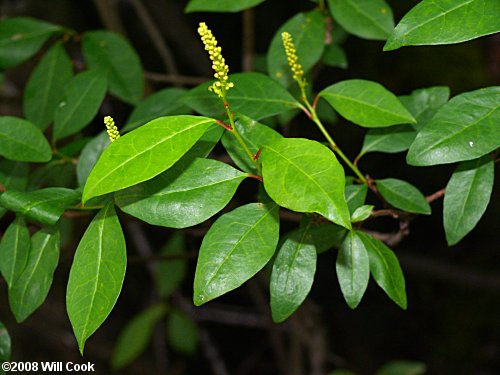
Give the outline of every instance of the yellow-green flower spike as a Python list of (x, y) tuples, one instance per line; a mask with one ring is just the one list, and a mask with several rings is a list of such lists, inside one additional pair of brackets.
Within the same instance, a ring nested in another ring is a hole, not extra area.
[(106, 126), (108, 135), (111, 143), (112, 142), (113, 142), (120, 138), (120, 134), (118, 130), (112, 117), (111, 116), (107, 116), (104, 118), (104, 122)]
[(304, 72), (301, 65), (298, 62), (298, 58), (295, 46), (291, 34), (287, 32), (282, 32), (282, 39), (285, 51), (288, 61), (288, 63), (293, 73), (293, 79), (298, 83), (300, 87), (305, 87), (306, 83), (304, 76)]
[(212, 62), (212, 67), (215, 72), (214, 77), (218, 80), (208, 88), (216, 94), (220, 97), (224, 99), (226, 91), (233, 87), (233, 83), (229, 81), (228, 74), (229, 68), (221, 54), (221, 47), (217, 47), (217, 41), (210, 30), (204, 22), (199, 23), (198, 33), (201, 37), (203, 43), (206, 51), (208, 51), (210, 59)]

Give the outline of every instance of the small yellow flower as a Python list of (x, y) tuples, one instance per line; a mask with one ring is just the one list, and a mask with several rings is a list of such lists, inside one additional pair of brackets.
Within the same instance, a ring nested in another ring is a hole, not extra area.
[(111, 143), (112, 142), (113, 142), (120, 138), (120, 134), (118, 130), (112, 117), (111, 116), (107, 116), (104, 118), (104, 122), (106, 126), (108, 135)]
[(302, 87), (306, 85), (305, 79), (303, 78), (304, 74), (302, 67), (298, 62), (298, 58), (296, 50), (291, 34), (287, 32), (282, 32), (282, 39), (285, 51), (288, 61), (288, 63), (293, 73), (293, 79)]
[(201, 37), (203, 43), (206, 51), (208, 51), (210, 59), (212, 62), (212, 67), (215, 72), (214, 77), (218, 80), (208, 88), (222, 98), (225, 96), (226, 91), (233, 87), (233, 83), (229, 81), (228, 74), (229, 69), (225, 62), (225, 60), (222, 56), (221, 52), (222, 48), (217, 46), (217, 41), (210, 30), (204, 22), (199, 23), (198, 33)]

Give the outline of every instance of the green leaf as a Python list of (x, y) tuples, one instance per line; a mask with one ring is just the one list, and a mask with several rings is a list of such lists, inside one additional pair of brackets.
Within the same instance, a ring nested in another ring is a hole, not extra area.
[(29, 169), (29, 164), (20, 162), (15, 162), (8, 160), (0, 160), (0, 182), (6, 190), (12, 189), (15, 190), (25, 190), (27, 186), (28, 181), (27, 180)]
[(27, 262), (30, 249), (30, 242), (29, 231), (23, 217), (17, 217), (9, 226), (3, 235), (0, 242), (0, 271), (7, 284), (9, 289), (13, 286), (15, 281), (19, 278), (25, 267)]
[(496, 86), (477, 90), (457, 95), (441, 107), (433, 118), (422, 129), (411, 146), (407, 156), (407, 162), (411, 165), (421, 166), (442, 164), (475, 159), (488, 153), (500, 147), (500, 86)]
[(415, 187), (409, 183), (398, 179), (389, 178), (385, 179), (376, 180), (377, 189), (385, 200), (394, 207), (402, 210), (408, 212), (422, 214), (431, 214), (431, 208), (424, 195)]
[(117, 370), (127, 366), (143, 353), (151, 340), (154, 328), (157, 323), (165, 314), (166, 310), (164, 306), (160, 305), (156, 305), (148, 308), (137, 315), (130, 321), (120, 333), (111, 360), (111, 366), (113, 370)]
[(261, 155), (262, 167), (262, 174), (266, 191), (273, 200), (281, 206), (297, 212), (316, 212), (335, 223), (347, 228), (351, 227), (348, 208), (344, 196), (344, 172), (342, 167), (331, 150), (317, 142), (305, 139), (283, 138), (264, 147)]
[(340, 246), (336, 262), (336, 271), (341, 290), (348, 305), (351, 309), (356, 308), (360, 302), (367, 288), (370, 274), (370, 264), (368, 254), (364, 244), (357, 231), (350, 231)]
[(338, 248), (342, 242), (347, 232), (346, 228), (330, 223), (322, 223), (324, 222), (316, 223), (312, 222), (310, 227), (309, 232), (316, 248), (317, 253), (319, 254), (331, 249), (333, 247)]
[[(253, 154), (255, 155), (262, 146), (273, 142), (282, 138), (282, 135), (269, 127), (243, 115), (238, 115), (235, 124), (238, 131)], [(250, 159), (243, 148), (234, 135), (230, 132), (225, 132), (222, 138), (222, 143), (235, 164), (243, 170), (250, 173), (257, 174), (257, 170), (254, 163)]]
[(397, 258), (393, 251), (382, 242), (362, 232), (356, 233), (362, 241), (368, 253), (370, 264), (370, 270), (372, 275), (376, 282), (397, 305), (404, 309), (407, 309), (407, 301), (404, 276)]
[(170, 346), (174, 350), (188, 355), (192, 355), (195, 353), (198, 343), (199, 336), (197, 327), (195, 323), (184, 315), (174, 309), (170, 315), (167, 322), (167, 339)]
[(79, 186), (84, 186), (89, 175), (94, 166), (101, 155), (110, 143), (108, 135), (105, 130), (96, 136), (89, 142), (86, 145), (83, 149), (78, 159), (78, 162), (76, 168), (77, 178)]
[(282, 39), (282, 32), (287, 32), (291, 34), (295, 45), (299, 62), (306, 73), (321, 59), (325, 45), (325, 18), (323, 13), (318, 9), (309, 12), (297, 14), (280, 27), (272, 39), (267, 56), (267, 64), (269, 75), (286, 87), (293, 83), (292, 72), (287, 59)]
[(310, 225), (305, 225), (304, 227), (291, 233), (284, 242), (280, 248), (274, 262), (270, 280), (270, 302), (273, 321), (279, 323), (284, 321), (302, 304), (309, 293), (313, 284), (316, 267), (317, 254), (313, 239), (309, 233)]
[(78, 74), (67, 84), (64, 97), (56, 110), (53, 136), (55, 140), (59, 140), (73, 134), (77, 133), (90, 123), (97, 113), (106, 93), (107, 85), (107, 81), (101, 70), (89, 70)]
[(26, 118), (38, 126), (41, 130), (45, 130), (54, 119), (54, 114), (63, 96), (64, 90), (67, 84), (71, 79), (73, 75), (73, 68), (72, 63), (61, 42), (54, 45), (43, 57), (34, 69), (26, 86), (23, 103), (24, 111)]
[(359, 207), (352, 213), (351, 218), (351, 222), (354, 223), (363, 221), (370, 217), (374, 207), (373, 205), (363, 205)]
[(115, 193), (116, 204), (125, 212), (150, 224), (176, 228), (184, 228), (198, 224), (208, 219), (224, 208), (231, 199), (240, 183), (246, 178), (245, 174), (224, 163), (215, 160), (198, 158), (192, 161), (178, 163), (170, 169), (151, 180)]
[(266, 205), (259, 203), (252, 203), (240, 207), (219, 217), (211, 227), (203, 239), (199, 253), (194, 282), (194, 305), (199, 306), (240, 286), (252, 277), (268, 263), (275, 251), (279, 235), (279, 220), (278, 215), (279, 207), (272, 203)]
[(353, 184), (345, 186), (345, 196), (349, 211), (351, 216), (354, 212), (354, 211), (365, 203), (366, 198), (368, 189), (366, 184), (358, 185)]
[(0, 155), (11, 160), (29, 162), (46, 162), (50, 160), (52, 156), (52, 150), (47, 140), (39, 128), (30, 122), (26, 120), (10, 116), (0, 116)]
[(424, 363), (412, 361), (391, 361), (380, 368), (376, 373), (376, 375), (424, 375), (428, 369)]
[[(1, 321), (0, 324), (0, 363), (2, 363), (9, 360), (11, 356), (11, 339), (9, 334), (5, 326)], [(3, 370), (0, 370), (0, 373), (2, 373)]]
[(169, 115), (178, 115), (188, 113), (190, 109), (181, 103), (180, 99), (186, 92), (186, 90), (175, 88), (166, 88), (151, 95), (137, 104), (128, 119), (126, 124), (121, 131), (130, 131), (156, 118)]
[(181, 116), (161, 117), (150, 122), (121, 137), (106, 148), (97, 162), (90, 174), (85, 185), (82, 198), (84, 203), (91, 198), (131, 186), (150, 179), (156, 176), (170, 167), (188, 151), (215, 120), (209, 118), (190, 116)]
[[(242, 113), (255, 120), (259, 120), (263, 118), (278, 114), (299, 107), (299, 104), (284, 87), (264, 74), (250, 72), (252, 73), (240, 73), (231, 75), (229, 79), (234, 83), (234, 87), (227, 92), (227, 99), (233, 112)], [(220, 98), (208, 89), (212, 82), (207, 82), (189, 91), (182, 99), (182, 102), (197, 112), (205, 116), (225, 116), (225, 111)]]
[(375, 82), (356, 79), (338, 82), (326, 88), (319, 93), (337, 112), (348, 120), (358, 125), (371, 128), (384, 127), (404, 123), (414, 123), (416, 119), (405, 109), (396, 96), (387, 90), (381, 85)]
[(384, 52), (410, 45), (432, 45), (458, 43), (500, 31), (500, 5), (498, 0), (424, 0), (419, 3), (406, 14), (393, 31), (384, 47)]
[(328, 0), (330, 11), (335, 20), (346, 30), (350, 33), (359, 37), (367, 39), (380, 40), (386, 40), (394, 27), (394, 23), (392, 11), (389, 5), (383, 0)]
[(322, 62), (326, 65), (333, 67), (336, 67), (344, 69), (348, 68), (348, 62), (347, 57), (343, 48), (336, 44), (333, 43), (326, 46), (322, 57)]
[(96, 216), (89, 225), (79, 244), (75, 254), (68, 281), (66, 299), (67, 312), (82, 355), (86, 340), (100, 327), (111, 311), (117, 300), (121, 290), (125, 274), (127, 259), (125, 241), (121, 227), (112, 202), (109, 202)]
[(186, 13), (195, 12), (238, 12), (255, 6), (265, 1), (266, 0), (219, 0), (215, 1), (211, 0), (190, 0), (186, 7), (185, 11)]
[(9, 290), (9, 302), (13, 313), (18, 323), (22, 322), (34, 312), (45, 300), (52, 284), (54, 272), (58, 264), (59, 258), (60, 237), (59, 230), (52, 228), (43, 228), (32, 236), (31, 241), (31, 246), (26, 266), (21, 274)]
[(80, 201), (80, 193), (74, 190), (65, 188), (47, 188), (29, 192), (24, 192), (12, 190), (7, 191), (0, 196), (0, 205), (12, 211), (39, 222), (46, 225), (54, 225), (68, 207), (77, 203)]
[[(159, 254), (165, 256), (171, 256), (173, 259), (163, 260), (159, 262), (155, 274), (156, 287), (160, 296), (167, 299), (181, 284), (185, 278), (187, 273), (187, 257), (183, 258), (186, 249), (185, 238), (184, 234), (179, 231), (175, 231), (164, 246), (160, 250)], [(177, 259), (172, 257), (178, 256), (180, 257)]]
[(406, 124), (402, 125), (393, 126), (385, 128), (377, 128), (371, 129), (366, 133), (360, 155), (363, 155), (370, 152), (375, 152), (396, 153), (404, 151), (408, 149), (418, 133), (413, 126)]
[(89, 68), (101, 70), (108, 79), (109, 91), (118, 98), (130, 104), (137, 104), (143, 96), (144, 86), (142, 65), (138, 56), (134, 49), (124, 37), (118, 34), (108, 31), (92, 31), (84, 34), (82, 45), (82, 50), (85, 61)]
[(445, 232), (447, 241), (450, 246), (457, 243), (475, 227), (486, 210), (489, 203), (493, 188), (494, 178), (494, 161), (489, 155), (476, 160), (461, 163), (456, 169), (446, 187), (446, 191), (444, 199), (443, 218)]
[(61, 27), (47, 22), (27, 17), (16, 17), (0, 21), (0, 70), (18, 65), (27, 60), (37, 52), (47, 40), (54, 33), (62, 31)]
[(183, 156), (181, 160), (192, 160), (198, 157), (202, 158), (206, 158), (210, 153), (219, 141), (224, 133), (225, 129), (216, 123), (212, 123), (205, 132), (190, 150)]

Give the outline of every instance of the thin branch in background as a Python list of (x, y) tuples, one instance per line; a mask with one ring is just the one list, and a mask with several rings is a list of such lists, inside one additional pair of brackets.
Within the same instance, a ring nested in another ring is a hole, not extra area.
[(94, 3), (97, 9), (102, 22), (107, 29), (121, 34), (126, 36), (126, 30), (119, 16), (118, 12), (113, 5), (111, 0), (94, 0)]
[(445, 188), (443, 188), (432, 194), (426, 197), (427, 202), (430, 203), (444, 196), (445, 192)]
[(242, 48), (243, 52), (242, 61), (242, 71), (253, 71), (255, 44), (254, 16), (254, 9), (248, 9), (243, 12), (243, 23)]
[(187, 76), (176, 74), (163, 74), (154, 72), (150, 72), (146, 71), (145, 74), (145, 78), (149, 80), (149, 81), (165, 83), (169, 83), (181, 85), (195, 86), (205, 82), (212, 78), (206, 77)]
[[(166, 72), (176, 75), (178, 71), (173, 55), (170, 49), (158, 28), (146, 7), (142, 3), (140, 0), (129, 0), (150, 37), (162, 60)], [(178, 81), (176, 84), (181, 85)]]
[(218, 348), (206, 329), (200, 328), (199, 331), (199, 336), (201, 344), (202, 350), (204, 354), (208, 360), (211, 366), (212, 370), (215, 375), (229, 375), (227, 368), (219, 353)]

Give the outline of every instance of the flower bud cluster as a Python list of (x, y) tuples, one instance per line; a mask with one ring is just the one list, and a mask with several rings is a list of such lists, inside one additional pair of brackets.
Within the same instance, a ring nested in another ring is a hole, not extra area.
[(233, 87), (233, 83), (229, 81), (228, 74), (229, 68), (221, 54), (221, 47), (217, 46), (217, 41), (210, 30), (204, 22), (199, 23), (198, 33), (201, 37), (203, 43), (206, 51), (208, 51), (210, 59), (212, 62), (212, 67), (215, 72), (214, 76), (217, 80), (214, 84), (209, 87), (209, 90), (214, 92), (220, 97), (224, 96), (226, 91)]
[(282, 32), (282, 39), (289, 66), (294, 74), (292, 78), (300, 84), (298, 85), (305, 85), (305, 80), (303, 79), (304, 73), (302, 67), (298, 62), (298, 58), (296, 50), (291, 34), (287, 32)]
[(112, 117), (111, 116), (107, 116), (104, 118), (104, 122), (106, 126), (108, 135), (111, 142), (113, 142), (120, 138), (120, 134), (118, 130)]

